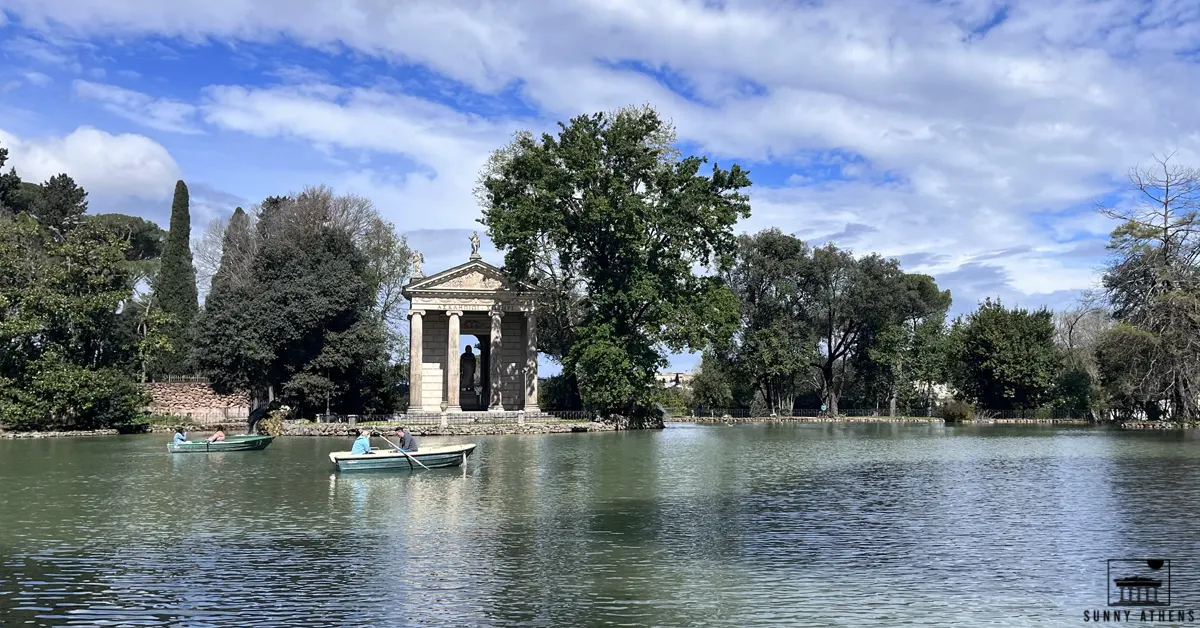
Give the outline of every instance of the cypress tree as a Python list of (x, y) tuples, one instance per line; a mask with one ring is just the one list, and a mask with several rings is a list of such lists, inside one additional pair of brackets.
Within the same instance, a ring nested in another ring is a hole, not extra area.
[(171, 351), (162, 356), (155, 370), (160, 374), (187, 374), (191, 369), (191, 347), (189, 331), (198, 311), (198, 297), (196, 283), (196, 275), (190, 248), (190, 217), (188, 189), (183, 180), (176, 183), (169, 230), (161, 259), (161, 265), (154, 282), (154, 303), (173, 319), (168, 325), (166, 335), (172, 346)]

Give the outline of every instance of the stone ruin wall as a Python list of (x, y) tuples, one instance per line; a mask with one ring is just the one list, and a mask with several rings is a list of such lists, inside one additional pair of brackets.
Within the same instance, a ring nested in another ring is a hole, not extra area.
[(145, 409), (156, 414), (187, 416), (195, 423), (206, 425), (222, 423), (231, 425), (244, 424), (249, 417), (249, 393), (237, 393), (230, 395), (219, 395), (206, 383), (172, 383), (156, 382), (142, 385), (151, 397), (151, 404)]

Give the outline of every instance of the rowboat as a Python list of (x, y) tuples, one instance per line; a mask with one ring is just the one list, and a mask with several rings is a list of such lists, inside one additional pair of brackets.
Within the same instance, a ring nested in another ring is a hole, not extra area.
[(407, 454), (391, 450), (376, 450), (366, 454), (353, 454), (349, 452), (331, 452), (328, 457), (337, 471), (397, 469), (420, 469), (422, 464), (429, 469), (461, 466), (477, 447), (473, 442), (467, 444), (423, 447), (417, 451)]
[(274, 436), (248, 435), (241, 436), (231, 436), (222, 441), (210, 443), (206, 441), (175, 443), (168, 443), (168, 451), (172, 453), (200, 453), (263, 450), (273, 441)]

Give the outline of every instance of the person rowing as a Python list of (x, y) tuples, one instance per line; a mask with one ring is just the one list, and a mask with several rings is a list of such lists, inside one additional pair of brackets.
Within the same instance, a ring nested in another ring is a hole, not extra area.
[(416, 439), (412, 436), (410, 431), (405, 430), (402, 426), (396, 428), (395, 435), (398, 441), (394, 450), (398, 452), (414, 452), (418, 451), (418, 445)]

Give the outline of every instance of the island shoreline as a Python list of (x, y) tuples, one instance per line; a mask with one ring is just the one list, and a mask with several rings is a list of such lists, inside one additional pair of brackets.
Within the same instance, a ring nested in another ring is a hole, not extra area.
[[(403, 425), (417, 436), (454, 436), (525, 435), (604, 432), (663, 429), (656, 426), (641, 428), (629, 428), (602, 421), (501, 423), (462, 423), (445, 426), (412, 424), (400, 420), (381, 424), (369, 424), (284, 422), (282, 436), (315, 437), (349, 437), (364, 425), (385, 433)], [(756, 417), (732, 418), (706, 417), (676, 417), (663, 420), (665, 424), (776, 424), (795, 423), (852, 424), (873, 423), (878, 424), (993, 425), (1044, 425), (1070, 427), (1081, 427), (1106, 425), (1123, 429), (1146, 430), (1190, 430), (1199, 426), (1165, 422), (1143, 421), (1117, 423), (1088, 421), (1083, 419), (988, 419), (949, 424), (939, 417)], [(92, 430), (63, 430), (16, 432), (0, 430), (0, 440), (116, 436), (124, 434), (116, 429), (96, 429)], [(189, 432), (211, 432), (214, 426), (183, 424)], [(173, 426), (153, 425), (146, 433), (169, 433), (175, 431)], [(245, 431), (245, 424), (234, 423), (227, 428), (236, 431)]]

